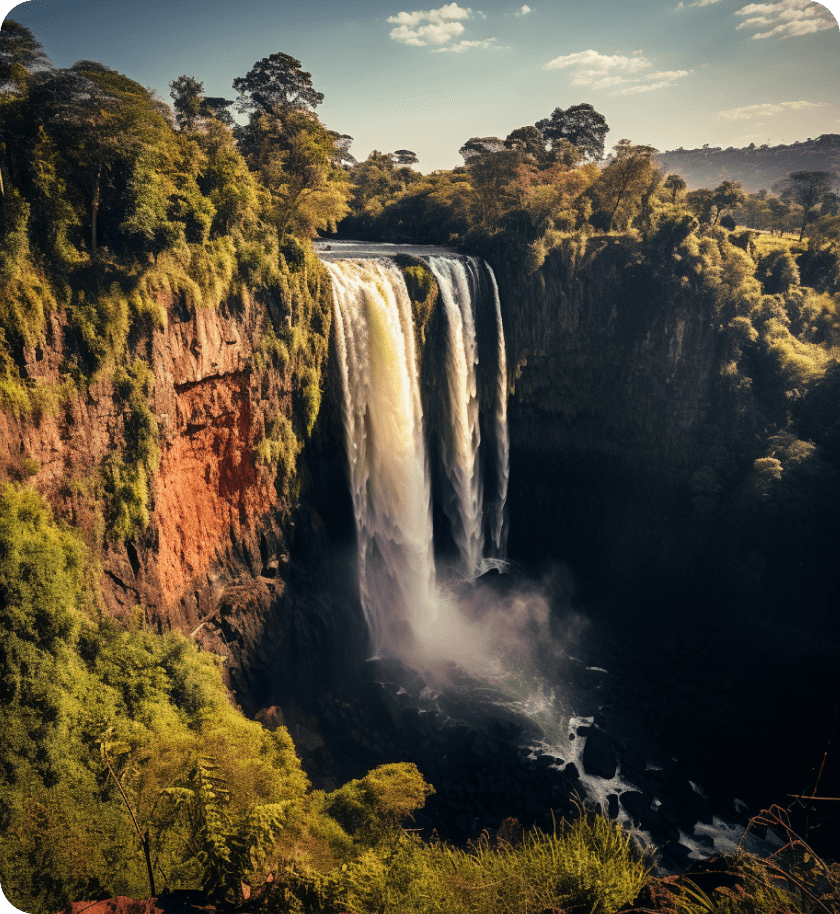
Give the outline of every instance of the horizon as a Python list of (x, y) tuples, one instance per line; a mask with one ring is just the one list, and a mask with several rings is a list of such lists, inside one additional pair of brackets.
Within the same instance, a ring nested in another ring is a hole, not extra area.
[(637, 1), (632, 8), (598, 0), (568, 15), (569, 3), (520, 4), (491, 0), (481, 8), (451, 2), (433, 9), (414, 9), (419, 4), (377, 0), (351, 4), (326, 0), (305, 5), (252, 0), (232, 6), (221, 2), (148, 0), (143, 6), (106, 0), (27, 0), (5, 14), (31, 29), (56, 67), (66, 67), (81, 59), (97, 60), (154, 90), (170, 104), (169, 83), (183, 73), (203, 81), (207, 94), (235, 98), (231, 83), (261, 59), (278, 50), (298, 58), (326, 99), (317, 111), (326, 126), (355, 138), (350, 152), (361, 161), (374, 150), (413, 149), (423, 173), (462, 165), (458, 150), (471, 136), (500, 136), (550, 115), (553, 109), (588, 102), (605, 116), (610, 127), (607, 149), (623, 137), (664, 150), (790, 144), (840, 130), (840, 28), (826, 7), (811, 0), (774, 0), (762, 4), (743, 0)]

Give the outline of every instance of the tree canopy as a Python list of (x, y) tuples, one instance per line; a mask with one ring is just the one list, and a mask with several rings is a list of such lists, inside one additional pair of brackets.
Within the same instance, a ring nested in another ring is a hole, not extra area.
[(792, 201), (803, 207), (803, 216), (799, 241), (803, 238), (811, 210), (825, 198), (838, 183), (838, 175), (832, 172), (824, 171), (798, 171), (791, 173), (785, 178), (773, 185), (773, 190), (777, 192), (783, 200)]
[(550, 117), (539, 121), (535, 125), (540, 131), (546, 143), (552, 146), (562, 140), (566, 140), (579, 149), (585, 158), (597, 161), (603, 157), (606, 135), (609, 131), (606, 119), (589, 104), (578, 104), (567, 109), (555, 108)]
[(246, 76), (234, 79), (233, 88), (240, 94), (237, 104), (240, 111), (248, 113), (280, 114), (288, 109), (314, 109), (323, 102), (324, 95), (313, 88), (311, 73), (303, 70), (300, 61), (284, 53), (274, 53), (256, 63)]

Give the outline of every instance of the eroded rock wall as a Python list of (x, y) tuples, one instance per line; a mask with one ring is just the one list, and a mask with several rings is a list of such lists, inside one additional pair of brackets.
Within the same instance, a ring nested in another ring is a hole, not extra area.
[[(336, 592), (323, 584), (330, 564), (330, 542), (312, 498), (291, 498), (287, 486), (276, 483), (276, 468), (260, 465), (254, 450), (272, 416), (291, 414), (293, 393), (290, 372), (256, 356), (260, 337), (276, 306), (245, 295), (214, 309), (190, 308), (171, 294), (160, 298), (167, 315), (167, 328), (134, 334), (131, 357), (145, 359), (155, 377), (151, 407), (158, 421), (161, 460), (150, 491), (150, 524), (142, 535), (128, 542), (113, 543), (104, 538), (101, 503), (97, 503), (98, 468), (109, 453), (125, 447), (125, 419), (107, 370), (89, 388), (76, 392), (52, 415), (16, 417), (0, 410), (0, 479), (30, 480), (64, 518), (79, 526), (101, 559), (103, 607), (111, 615), (127, 621), (141, 606), (147, 622), (160, 631), (178, 630), (226, 659), (226, 677), (247, 711), (290, 695), (300, 702), (320, 672), (327, 680), (352, 659), (357, 631), (357, 597), (351, 588)], [(45, 345), (27, 353), (27, 376), (55, 382), (69, 341), (61, 317), (52, 315)], [(304, 453), (300, 460), (317, 464), (318, 456)], [(283, 315), (272, 315), (278, 326)]]

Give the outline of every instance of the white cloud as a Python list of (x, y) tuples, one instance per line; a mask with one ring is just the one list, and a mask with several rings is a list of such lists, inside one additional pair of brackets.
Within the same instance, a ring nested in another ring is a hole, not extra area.
[(450, 52), (459, 53), (474, 48), (492, 49), (501, 50), (502, 46), (495, 45), (496, 38), (481, 40), (463, 40), (456, 44), (444, 47), (435, 48), (432, 52), (435, 53)]
[(773, 104), (769, 103), (759, 104), (733, 109), (718, 112), (718, 117), (733, 120), (751, 120), (763, 117), (773, 116), (795, 110), (823, 107), (828, 103), (815, 103), (802, 100), (798, 101), (782, 102)]
[(624, 84), (628, 82), (628, 78), (620, 75), (606, 77), (591, 84), (591, 88), (596, 89), (607, 88), (612, 86)]
[(617, 55), (604, 55), (590, 49), (586, 51), (559, 57), (544, 65), (543, 69), (562, 69), (571, 68), (573, 73), (572, 85), (601, 89), (622, 86), (627, 87), (613, 91), (612, 95), (626, 95), (647, 92), (673, 85), (674, 81), (688, 75), (690, 71), (679, 70), (665, 71), (658, 71), (646, 74), (639, 72), (653, 66), (653, 62), (646, 58), (643, 51), (634, 51), (632, 57)]
[(773, 28), (752, 35), (752, 39), (766, 39), (774, 36), (783, 37), (800, 36), (837, 27), (837, 22), (825, 6), (812, 0), (781, 0), (771, 3), (750, 3), (735, 12), (738, 17), (748, 17), (737, 26), (738, 30), (750, 28), (773, 26)]
[(460, 39), (466, 30), (463, 21), (471, 18), (486, 19), (485, 14), (479, 10), (474, 13), (471, 8), (461, 7), (454, 1), (437, 9), (429, 10), (404, 11), (388, 18), (387, 21), (395, 26), (390, 33), (391, 39), (412, 46), (421, 47), (429, 45), (437, 45), (432, 50), (436, 52), (450, 51), (458, 53), (473, 48), (497, 48), (494, 38), (475, 40)]
[(616, 70), (633, 73), (652, 66), (652, 62), (641, 56), (628, 57), (619, 55), (603, 55), (591, 49), (583, 52), (557, 57), (545, 64), (543, 69), (560, 69), (573, 68), (574, 75), (572, 85), (591, 85)]
[(680, 2), (676, 8), (676, 10), (686, 9), (696, 7), (703, 7), (711, 5), (720, 2), (720, 0), (695, 0), (697, 1), (686, 5), (684, 3)]
[(660, 71), (649, 74), (645, 74), (644, 79), (649, 80), (662, 80), (673, 81), (683, 77), (689, 75), (689, 71), (679, 70), (674, 71)]
[(532, 11), (530, 7), (526, 5), (523, 5), (520, 10), (515, 13), (516, 16), (519, 17), (527, 15)]
[(454, 1), (435, 10), (405, 12), (389, 17), (387, 21), (396, 26), (390, 33), (391, 39), (413, 46), (423, 46), (430, 44), (442, 45), (461, 35), (465, 30), (461, 20), (469, 18), (472, 9), (459, 7)]
[(663, 80), (658, 82), (652, 83), (637, 84), (611, 93), (612, 95), (617, 96), (644, 93), (668, 87), (673, 85), (673, 80)]

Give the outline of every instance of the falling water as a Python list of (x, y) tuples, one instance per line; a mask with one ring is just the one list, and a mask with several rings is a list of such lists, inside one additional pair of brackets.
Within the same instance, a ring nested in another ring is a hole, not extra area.
[(496, 439), (496, 467), (497, 489), (495, 503), (495, 514), (493, 528), (493, 537), (497, 558), (504, 559), (506, 555), (506, 519), (505, 508), (507, 499), (509, 476), (509, 440), (507, 416), (508, 383), (505, 341), (498, 285), (493, 270), (486, 266), (492, 285), (497, 326), (497, 368), (496, 401), (494, 414)]
[[(361, 596), (375, 650), (398, 654), (445, 655), (447, 642), (470, 640), (454, 636), (461, 621), (451, 598), (438, 588), (434, 561), (430, 474), (410, 299), (400, 270), (388, 259), (326, 261), (333, 285), (337, 357), (342, 383), (342, 410), (353, 503), (358, 534)], [(504, 556), (505, 504), (508, 480), (507, 374), (500, 302), (493, 272), (476, 258), (431, 254), (426, 258), (439, 286), (440, 343), (424, 351), (425, 371), (435, 377), (439, 393), (433, 411), (440, 465), (448, 488), (443, 504), (460, 557), (460, 577), (471, 580)], [(482, 288), (492, 290), (494, 312), (488, 329), (483, 323), (477, 336), (476, 306)], [(480, 351), (490, 364), (481, 367), (492, 373), (492, 398), (481, 394), (477, 373)], [(483, 465), (492, 465), (493, 490), (489, 493), (488, 520), (483, 519)], [(482, 406), (491, 418), (483, 456), (480, 417)]]
[(428, 627), (436, 615), (430, 488), (424, 443), (422, 412), (416, 363), (410, 301), (401, 272), (390, 262), (371, 260), (327, 263), (333, 283), (338, 352), (344, 397), (343, 412), (352, 494), (359, 542), (360, 582), (364, 607), (377, 654), (385, 647), (398, 651), (411, 633)]
[(479, 575), (483, 549), (482, 510), (482, 482), (478, 456), (480, 442), (479, 413), (476, 373), (478, 354), (469, 272), (475, 270), (475, 261), (451, 257), (431, 256), (428, 263), (438, 282), (447, 328), (443, 376), (445, 380), (445, 408), (440, 436), (441, 458), (453, 494), (442, 503), (452, 526), (453, 536), (460, 552), (463, 573), (468, 579)]

